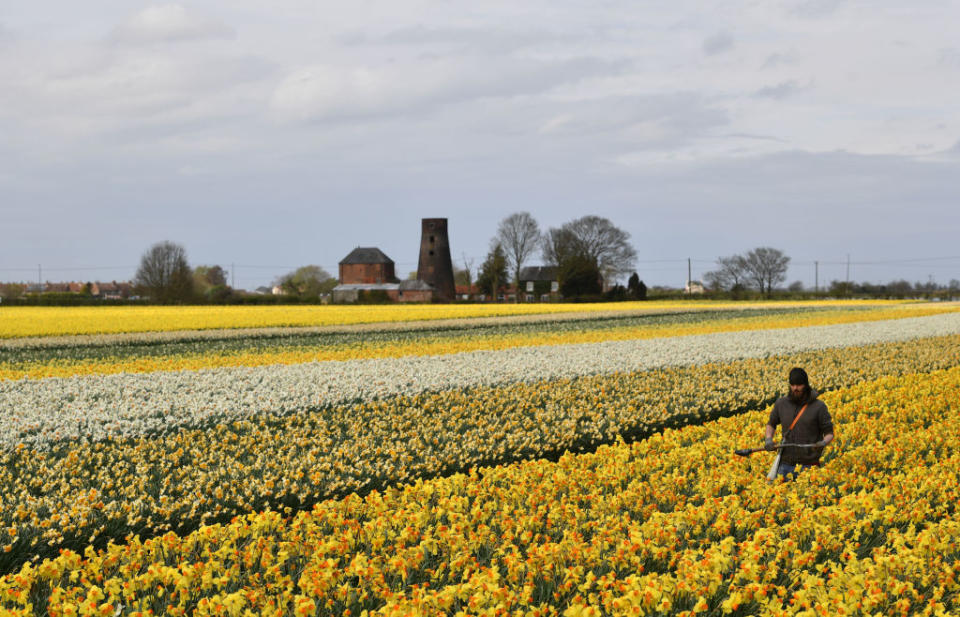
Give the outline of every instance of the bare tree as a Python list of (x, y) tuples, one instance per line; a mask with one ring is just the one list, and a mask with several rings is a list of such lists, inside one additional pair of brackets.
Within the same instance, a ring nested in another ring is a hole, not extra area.
[(572, 232), (584, 255), (594, 260), (602, 276), (607, 279), (632, 271), (635, 266), (636, 258), (636, 251), (629, 242), (630, 235), (613, 224), (609, 219), (592, 215), (579, 218), (565, 225)]
[(740, 255), (733, 255), (726, 257), (721, 257), (717, 259), (718, 269), (705, 274), (704, 278), (710, 288), (721, 290), (730, 290), (738, 286), (743, 284), (746, 279), (746, 262), (744, 257)]
[[(541, 234), (538, 223), (527, 211), (512, 214), (501, 221), (496, 234), (496, 240), (502, 247), (508, 262), (508, 266), (513, 272), (514, 283), (519, 291), (520, 270), (523, 265), (539, 246), (541, 239)], [(518, 291), (515, 301), (519, 302), (520, 294)]]
[(629, 242), (630, 235), (613, 224), (609, 219), (590, 215), (568, 222), (558, 229), (551, 228), (544, 237), (543, 246), (544, 261), (560, 267), (565, 259), (573, 257), (586, 257), (594, 262), (602, 276), (607, 279), (632, 271), (636, 261), (636, 252)]
[(768, 298), (772, 295), (773, 286), (785, 281), (787, 269), (790, 259), (780, 250), (768, 247), (760, 247), (750, 251), (744, 258), (744, 267), (747, 278), (755, 285), (761, 293), (765, 293)]
[(161, 302), (181, 302), (190, 299), (193, 294), (193, 281), (185, 250), (182, 246), (169, 241), (165, 241), (153, 245), (143, 256), (135, 276), (135, 285), (153, 300)]
[(473, 280), (472, 276), (474, 260), (473, 258), (468, 258), (467, 254), (462, 252), (462, 259), (464, 266), (463, 271), (465, 280), (464, 284), (469, 287), (472, 286)]
[(558, 267), (566, 260), (578, 254), (579, 252), (579, 247), (576, 239), (572, 232), (564, 227), (559, 228), (550, 228), (542, 237), (541, 242), (542, 258), (544, 262), (553, 266)]

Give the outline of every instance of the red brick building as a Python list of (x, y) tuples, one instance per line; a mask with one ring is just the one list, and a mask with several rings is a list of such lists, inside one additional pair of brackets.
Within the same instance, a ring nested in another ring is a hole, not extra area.
[(339, 263), (339, 282), (346, 285), (355, 284), (361, 284), (372, 285), (398, 282), (395, 275), (395, 265), (393, 261), (376, 247), (357, 247)]
[(333, 289), (333, 302), (355, 302), (361, 299), (362, 294), (381, 293), (394, 302), (430, 302), (434, 299), (435, 291), (433, 286), (421, 280), (410, 280), (400, 281), (396, 278), (394, 262), (376, 247), (358, 247), (339, 263), (340, 277), (338, 286)]

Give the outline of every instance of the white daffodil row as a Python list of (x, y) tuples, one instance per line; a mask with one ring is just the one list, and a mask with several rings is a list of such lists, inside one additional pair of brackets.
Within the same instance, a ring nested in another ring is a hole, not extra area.
[(825, 348), (863, 345), (960, 333), (960, 312), (934, 316), (814, 327), (723, 333), (683, 337), (522, 348), (428, 357), (413, 357), (140, 374), (124, 374), (0, 382), (0, 448), (9, 449), (20, 443), (42, 449), (62, 440), (96, 441), (111, 437), (135, 437), (263, 415), (283, 415), (332, 404), (433, 390), (537, 381), (724, 361)]

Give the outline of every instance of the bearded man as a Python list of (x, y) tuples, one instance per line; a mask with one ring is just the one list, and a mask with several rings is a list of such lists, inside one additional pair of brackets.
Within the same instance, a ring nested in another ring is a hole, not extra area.
[(802, 368), (796, 367), (789, 372), (789, 394), (777, 400), (772, 409), (765, 430), (765, 449), (770, 450), (776, 449), (773, 439), (777, 425), (781, 426), (783, 437), (782, 444), (815, 444), (816, 447), (788, 447), (782, 449), (777, 475), (785, 478), (794, 479), (799, 472), (806, 468), (820, 466), (820, 458), (823, 450), (834, 438), (834, 429), (832, 419), (825, 403), (818, 399), (818, 392), (810, 387), (807, 374)]

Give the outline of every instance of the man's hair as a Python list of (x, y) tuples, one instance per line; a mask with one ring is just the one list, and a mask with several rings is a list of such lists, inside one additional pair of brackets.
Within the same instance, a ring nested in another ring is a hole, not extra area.
[(789, 374), (789, 385), (800, 385), (809, 386), (809, 381), (807, 373), (801, 367), (793, 367)]

